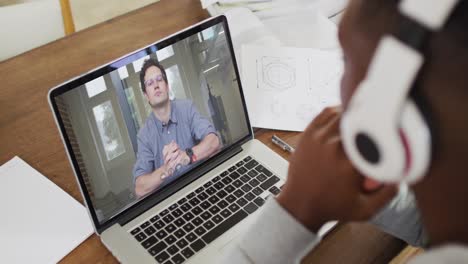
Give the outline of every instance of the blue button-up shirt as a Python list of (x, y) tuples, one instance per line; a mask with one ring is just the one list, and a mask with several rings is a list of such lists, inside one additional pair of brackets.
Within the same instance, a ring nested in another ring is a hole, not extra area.
[[(167, 124), (163, 124), (152, 112), (146, 121), (144, 125), (140, 130), (137, 136), (138, 147), (137, 158), (133, 171), (134, 182), (138, 176), (150, 173), (162, 166), (164, 163), (162, 151), (165, 145), (169, 144), (173, 140), (176, 142), (181, 150), (191, 148), (200, 142), (206, 136), (211, 133), (217, 134), (215, 129), (209, 120), (198, 112), (192, 101), (188, 100), (174, 100), (170, 102), (171, 104), (171, 113), (170, 118)], [(175, 171), (173, 175), (164, 181), (164, 186), (192, 168), (194, 164), (183, 167)]]

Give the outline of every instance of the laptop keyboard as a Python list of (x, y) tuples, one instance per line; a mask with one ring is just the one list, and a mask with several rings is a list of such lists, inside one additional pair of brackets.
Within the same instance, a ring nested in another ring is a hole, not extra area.
[(158, 263), (177, 264), (184, 262), (235, 225), (254, 212), (265, 203), (265, 198), (270, 195), (278, 195), (281, 188), (276, 186), (283, 182), (279, 178), (253, 158), (248, 156), (217, 176), (213, 178), (186, 196), (132, 230), (130, 232), (139, 243), (153, 256)]

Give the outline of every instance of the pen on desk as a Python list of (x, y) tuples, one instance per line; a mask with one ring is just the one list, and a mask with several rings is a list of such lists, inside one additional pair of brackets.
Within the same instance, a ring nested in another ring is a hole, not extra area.
[(278, 136), (274, 135), (272, 137), (272, 142), (280, 147), (284, 150), (289, 152), (292, 153), (296, 150), (295, 149), (280, 138)]

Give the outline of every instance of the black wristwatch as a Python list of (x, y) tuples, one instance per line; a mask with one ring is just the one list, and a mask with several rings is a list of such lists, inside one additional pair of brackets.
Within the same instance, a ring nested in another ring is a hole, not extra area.
[(195, 156), (193, 151), (192, 148), (187, 148), (185, 151), (190, 160), (189, 164), (192, 164), (195, 160)]

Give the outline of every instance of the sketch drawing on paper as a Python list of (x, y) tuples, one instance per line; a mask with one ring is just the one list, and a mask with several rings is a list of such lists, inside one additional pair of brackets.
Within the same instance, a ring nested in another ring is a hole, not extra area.
[(307, 59), (309, 82), (309, 92), (314, 93), (318, 91), (324, 92), (331, 88), (339, 83), (342, 72), (342, 68), (339, 62), (334, 60), (329, 57), (324, 58), (316, 57)]
[(283, 103), (278, 100), (274, 100), (270, 105), (270, 109), (273, 117), (276, 118), (278, 118), (285, 115), (287, 112), (287, 108), (286, 104)]
[(257, 79), (258, 81), (257, 86), (258, 88), (270, 91), (283, 91), (287, 90), (296, 86), (296, 80), (297, 76), (296, 69), (296, 63), (294, 58), (285, 58), (266, 56), (257, 59)]

